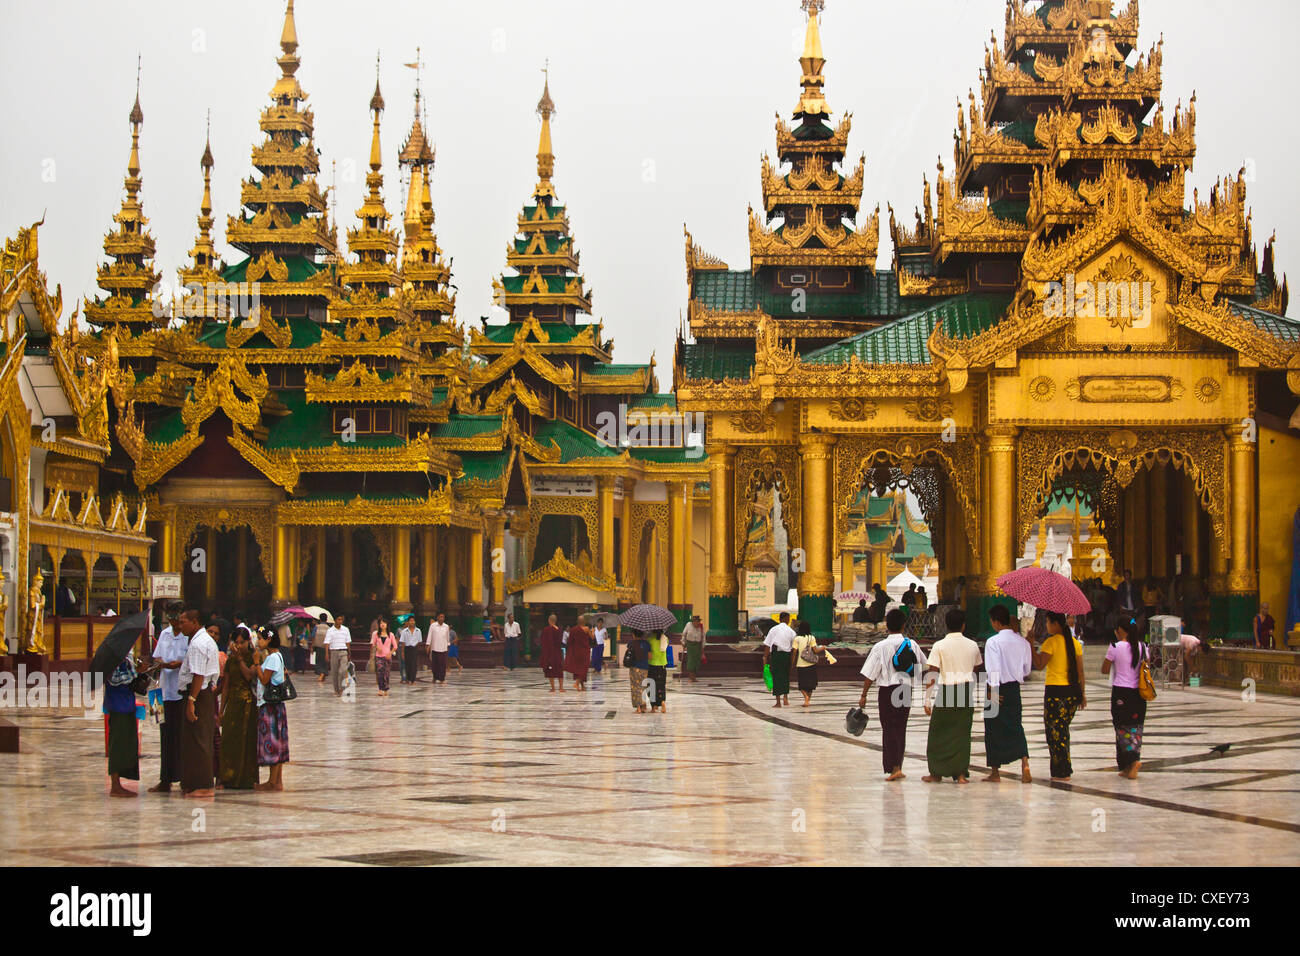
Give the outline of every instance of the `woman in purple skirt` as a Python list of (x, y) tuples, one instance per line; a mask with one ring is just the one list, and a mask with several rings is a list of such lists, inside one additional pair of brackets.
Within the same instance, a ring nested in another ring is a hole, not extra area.
[(284, 701), (271, 702), (264, 699), (267, 686), (279, 686), (285, 682), (285, 667), (278, 634), (263, 630), (259, 634), (259, 648), (264, 657), (258, 668), (257, 683), (259, 710), (257, 745), (257, 765), (270, 768), (267, 782), (256, 784), (256, 789), (266, 791), (280, 791), (284, 789), (282, 779), (283, 765), (289, 761), (289, 748), (287, 715)]

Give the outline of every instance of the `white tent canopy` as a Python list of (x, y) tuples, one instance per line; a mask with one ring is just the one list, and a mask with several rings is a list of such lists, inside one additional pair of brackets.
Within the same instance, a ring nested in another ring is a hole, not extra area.
[(886, 591), (892, 601), (899, 601), (904, 593), (914, 584), (919, 588), (923, 586), (924, 582), (907, 568), (886, 584)]

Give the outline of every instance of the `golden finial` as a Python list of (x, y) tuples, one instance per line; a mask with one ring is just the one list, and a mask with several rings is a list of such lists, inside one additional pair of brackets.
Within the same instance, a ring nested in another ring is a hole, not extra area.
[(543, 94), (537, 106), (537, 111), (542, 120), (538, 154), (538, 175), (541, 182), (548, 182), (554, 171), (554, 158), (550, 127), (550, 119), (557, 111), (549, 91), (549, 58), (543, 70), (545, 77)]
[(285, 78), (292, 77), (296, 72), (300, 64), (300, 60), (297, 56), (298, 41), (294, 16), (294, 7), (293, 0), (288, 0), (280, 44), (283, 54), (277, 61), (281, 67)]
[(370, 103), (370, 109), (375, 112), (381, 112), (385, 109), (385, 105), (380, 88), (380, 54), (377, 52), (376, 63), (376, 84), (374, 94)]
[(211, 111), (209, 107), (207, 114), (207, 125), (205, 141), (205, 149), (201, 159), (201, 166), (205, 169), (209, 170), (214, 166), (214, 162), (210, 146), (210, 123)]
[(140, 87), (142, 64), (142, 57), (138, 53), (137, 62), (137, 80), (135, 101), (129, 117), (130, 124), (137, 127), (143, 123), (143, 115), (140, 103)]
[(542, 97), (539, 101), (537, 108), (537, 113), (543, 120), (547, 120), (557, 112), (555, 105), (549, 92), (549, 58), (546, 59), (544, 67), (542, 71), (545, 77), (544, 84), (544, 91)]
[[(376, 67), (376, 84), (375, 91), (370, 102), (370, 108), (373, 113), (373, 129), (370, 159), (370, 167), (373, 172), (378, 173), (382, 167), (380, 137), (380, 117), (384, 107), (384, 101), (381, 93), (379, 81), (379, 58), (377, 54)], [(372, 181), (371, 196), (378, 196), (377, 187)]]
[(795, 115), (822, 116), (829, 115), (830, 111), (822, 92), (824, 84), (823, 69), (825, 64), (819, 28), (819, 17), (825, 5), (825, 0), (802, 0), (801, 7), (807, 13), (808, 21), (803, 52), (800, 58), (802, 73), (801, 84), (804, 90)]

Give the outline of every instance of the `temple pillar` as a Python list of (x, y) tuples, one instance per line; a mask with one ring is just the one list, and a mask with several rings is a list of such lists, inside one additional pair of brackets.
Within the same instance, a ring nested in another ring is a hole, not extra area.
[(854, 553), (850, 550), (843, 550), (840, 554), (840, 591), (851, 591), (855, 589), (856, 579), (854, 567)]
[(420, 613), (432, 615), (436, 613), (436, 543), (437, 529), (424, 527), (421, 531), (420, 592)]
[(315, 547), (315, 560), (313, 566), (313, 587), (316, 603), (323, 606), (327, 592), (326, 529), (322, 526), (315, 529), (314, 533)]
[(597, 502), (598, 522), (596, 547), (597, 553), (597, 565), (603, 573), (612, 577), (615, 573), (614, 516), (614, 477), (601, 475), (598, 479)]
[[(204, 597), (206, 602), (210, 605), (217, 595), (217, 563), (216, 559), (217, 539), (216, 529), (208, 525), (206, 531), (204, 549), (205, 547)], [(88, 564), (87, 571), (88, 582), (91, 574), (91, 568)]]
[(483, 626), (483, 616), (486, 600), (483, 569), (485, 536), (481, 527), (477, 527), (468, 534), (468, 545), (467, 549), (468, 571), (467, 585), (468, 591), (468, 603), (462, 614), (463, 631), (467, 635), (481, 634)]
[(1150, 574), (1160, 582), (1167, 581), (1170, 575), (1170, 563), (1169, 506), (1170, 492), (1169, 469), (1164, 466), (1157, 464), (1149, 474), (1148, 487), (1148, 506), (1150, 510)]
[[(491, 589), (489, 613), (499, 623), (504, 623), (505, 601), (505, 516), (498, 515), (493, 517), (491, 524), (491, 552), (490, 556), (491, 580)], [(613, 520), (611, 516), (611, 532)]]
[(799, 446), (801, 465), (802, 545), (806, 568), (799, 576), (799, 618), (809, 624), (817, 638), (827, 641), (833, 639), (834, 579), (831, 567), (833, 542), (832, 521), (832, 458), (835, 441), (833, 436), (812, 433), (801, 436)]
[(351, 602), (355, 597), (354, 552), (353, 528), (345, 527), (340, 530), (341, 576), (340, 599), (345, 602)]
[(392, 610), (397, 613), (403, 613), (412, 610), (410, 595), (411, 569), (410, 567), (411, 529), (407, 526), (394, 527), (393, 540), (392, 571), (394, 580), (392, 582)]
[(738, 632), (738, 588), (735, 559), (734, 495), (735, 445), (708, 445), (711, 508), (710, 515), (710, 569), (708, 581), (708, 637), (735, 637)]
[(237, 600), (242, 600), (246, 596), (248, 576), (248, 529), (247, 525), (241, 525), (236, 531), (236, 569), (235, 596)]
[(1245, 439), (1241, 426), (1235, 425), (1226, 430), (1229, 463), (1230, 565), (1228, 576), (1228, 616), (1225, 638), (1232, 640), (1254, 640), (1252, 623), (1258, 599), (1259, 580), (1255, 557), (1257, 533), (1256, 517), (1257, 501), (1257, 441)]
[(292, 596), (290, 592), (288, 567), (289, 555), (289, 528), (282, 524), (276, 524), (273, 563), (273, 604), (278, 608), (282, 608), (292, 603)]
[(623, 484), (623, 494), (620, 521), (621, 526), (619, 568), (620, 583), (630, 585), (634, 583), (631, 579), (631, 571), (633, 558), (632, 545), (634, 538), (632, 523), (632, 509), (635, 484), (635, 479), (625, 478)]
[(977, 599), (970, 603), (973, 620), (979, 636), (986, 636), (993, 631), (987, 615), (993, 604), (1005, 604), (1013, 613), (1018, 603), (1002, 594), (996, 584), (997, 578), (1015, 568), (1019, 537), (1016, 459), (1019, 429), (1013, 426), (991, 426), (985, 430), (986, 447), (984, 472), (987, 484), (986, 506), (982, 526), (986, 542), (982, 571), (982, 586)]
[(1202, 573), (1202, 566), (1200, 551), (1202, 508), (1197, 495), (1194, 482), (1184, 476), (1182, 483), (1181, 520), (1182, 526), (1183, 544), (1182, 573), (1190, 577), (1199, 577)]
[(667, 535), (668, 597), (667, 609), (677, 617), (677, 630), (681, 631), (689, 620), (689, 609), (687, 602), (686, 582), (683, 573), (683, 558), (687, 545), (687, 533), (683, 502), (685, 496), (683, 482), (668, 481), (668, 510), (669, 514)]
[(447, 621), (459, 623), (460, 608), (459, 581), (459, 554), (457, 529), (448, 526), (443, 535), (444, 573), (442, 594), (439, 609), (445, 613)]
[(694, 539), (694, 480), (683, 483), (682, 519), (684, 531), (684, 548), (678, 559), (681, 563), (685, 612), (687, 622), (693, 616), (692, 583), (691, 571)]
[(290, 581), (290, 593), (294, 603), (301, 603), (299, 599), (299, 590), (302, 579), (301, 544), (304, 528), (292, 525), (289, 529), (289, 559)]
[(159, 569), (160, 573), (175, 573), (177, 569), (177, 561), (176, 528), (174, 514), (169, 514), (162, 518), (158, 543)]

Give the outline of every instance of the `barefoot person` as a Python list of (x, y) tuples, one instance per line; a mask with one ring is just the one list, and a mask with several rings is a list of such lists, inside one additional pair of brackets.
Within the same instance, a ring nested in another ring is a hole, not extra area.
[(378, 696), (388, 697), (390, 688), (391, 662), (398, 649), (397, 640), (389, 631), (387, 620), (381, 616), (378, 620), (375, 630), (371, 634), (371, 649), (374, 657)]
[(429, 624), (426, 641), (434, 685), (445, 684), (448, 664), (448, 653), (451, 643), (451, 627), (446, 621), (445, 612), (439, 612), (434, 621)]
[(230, 790), (250, 790), (257, 784), (257, 704), (253, 685), (255, 674), (252, 642), (249, 629), (241, 626), (234, 631), (229, 646), (221, 687), (221, 725), (222, 747), (220, 756), (218, 781), (222, 788)]
[(188, 639), (181, 631), (179, 625), (181, 606), (178, 602), (167, 607), (168, 624), (159, 635), (153, 654), (155, 662), (161, 666), (159, 681), (163, 702), (163, 719), (160, 725), (160, 771), (159, 782), (149, 790), (155, 793), (168, 793), (173, 783), (180, 783), (180, 749), (182, 725), (184, 721), (183, 691), (180, 685), (180, 672), (188, 647)]
[(220, 673), (219, 653), (216, 643), (207, 631), (201, 628), (198, 611), (190, 607), (181, 613), (180, 629), (190, 639), (186, 657), (180, 672), (180, 684), (186, 693), (182, 743), (181, 787), (187, 797), (211, 797), (214, 793), (213, 741), (216, 725), (215, 689)]
[(1032, 780), (1029, 763), (1027, 741), (1022, 719), (1022, 686), (1032, 671), (1033, 655), (1032, 645), (1011, 627), (1011, 617), (1005, 605), (993, 605), (988, 616), (996, 633), (986, 641), (984, 652), (987, 677), (987, 699), (984, 714), (984, 723), (987, 763), (991, 771), (985, 782), (997, 782), (1000, 778), (1000, 767), (1020, 760), (1022, 781), (1029, 784)]
[(886, 613), (885, 622), (889, 635), (871, 648), (861, 672), (865, 679), (858, 709), (866, 708), (867, 694), (873, 684), (878, 685), (878, 703), (883, 745), (882, 761), (887, 782), (905, 779), (902, 769), (913, 679), (926, 665), (926, 656), (916, 643), (903, 636), (901, 632), (906, 620), (904, 612), (898, 607)]
[(1066, 781), (1073, 775), (1070, 754), (1070, 725), (1077, 711), (1087, 708), (1086, 679), (1084, 674), (1082, 641), (1067, 635), (1068, 627), (1064, 615), (1056, 612), (1048, 612), (1046, 617), (1048, 636), (1034, 656), (1034, 665), (1045, 669), (1044, 721), (1050, 756), (1050, 773), (1053, 780)]
[(788, 700), (793, 643), (797, 635), (789, 625), (789, 612), (780, 612), (779, 622), (769, 630), (764, 640), (764, 662), (770, 669), (772, 684), (772, 693), (775, 698), (774, 707), (789, 706)]
[(540, 665), (550, 684), (550, 692), (555, 692), (558, 679), (559, 692), (564, 693), (563, 633), (557, 625), (557, 618), (554, 613), (548, 616), (548, 623), (540, 635)]
[(797, 635), (792, 645), (792, 660), (798, 688), (804, 699), (803, 707), (807, 708), (811, 706), (812, 695), (818, 685), (818, 677), (817, 666), (820, 659), (827, 655), (826, 649), (819, 645), (807, 621), (800, 621), (797, 630)]
[(937, 675), (933, 703), (927, 703), (925, 709), (930, 718), (927, 745), (928, 774), (922, 781), (929, 783), (941, 782), (944, 777), (951, 777), (959, 784), (969, 783), (971, 736), (974, 711), (974, 689), (975, 671), (983, 661), (978, 645), (962, 633), (965, 623), (965, 611), (955, 607), (948, 610), (945, 619), (948, 634), (933, 645), (928, 658), (927, 674)]
[(263, 658), (257, 667), (256, 682), (258, 701), (257, 766), (270, 768), (267, 781), (256, 783), (255, 790), (283, 791), (282, 775), (283, 765), (289, 761), (289, 744), (286, 708), (284, 701), (266, 701), (267, 687), (283, 685), (285, 678), (283, 657), (278, 634), (264, 630), (259, 636), (259, 648)]
[(586, 691), (587, 677), (591, 662), (594, 639), (587, 627), (587, 615), (580, 615), (574, 627), (570, 629), (564, 668), (573, 676), (574, 690)]
[(1136, 779), (1141, 765), (1141, 749), (1147, 702), (1142, 697), (1139, 690), (1140, 667), (1143, 660), (1149, 659), (1149, 648), (1140, 638), (1135, 621), (1120, 619), (1114, 630), (1114, 639), (1102, 664), (1101, 674), (1112, 674), (1111, 712), (1116, 738), (1117, 765), (1120, 775), (1130, 779)]
[(137, 675), (137, 666), (134, 656), (130, 652), (109, 676), (103, 695), (103, 710), (106, 716), (108, 732), (107, 746), (108, 768), (111, 783), (110, 792), (111, 797), (134, 798), (138, 793), (122, 786), (121, 779), (139, 780), (139, 746), (136, 695), (131, 685)]

